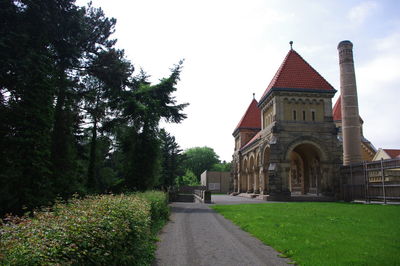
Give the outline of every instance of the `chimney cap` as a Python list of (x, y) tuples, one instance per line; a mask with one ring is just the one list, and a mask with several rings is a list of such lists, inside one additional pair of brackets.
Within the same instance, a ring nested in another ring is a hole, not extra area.
[(338, 45), (338, 49), (347, 48), (348, 48), (352, 49), (353, 45), (351, 41), (347, 40), (345, 40), (341, 41)]

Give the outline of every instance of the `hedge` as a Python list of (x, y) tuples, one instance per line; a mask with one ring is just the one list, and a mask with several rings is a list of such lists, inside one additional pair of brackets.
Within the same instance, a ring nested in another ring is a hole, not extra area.
[(32, 219), (15, 217), (9, 218), (9, 222), (0, 227), (0, 265), (142, 265), (150, 265), (154, 259), (155, 245), (155, 234), (154, 225), (159, 226), (165, 222), (168, 217), (169, 212), (165, 193), (154, 191), (129, 195), (107, 195), (93, 196), (82, 199), (73, 199), (67, 203), (58, 203), (49, 210), (37, 212)]

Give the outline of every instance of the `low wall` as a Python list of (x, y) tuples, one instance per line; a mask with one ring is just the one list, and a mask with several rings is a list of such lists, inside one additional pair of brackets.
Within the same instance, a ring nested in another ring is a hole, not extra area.
[(195, 190), (194, 193), (195, 198), (199, 200), (200, 202), (205, 203), (211, 203), (211, 192), (207, 190)]

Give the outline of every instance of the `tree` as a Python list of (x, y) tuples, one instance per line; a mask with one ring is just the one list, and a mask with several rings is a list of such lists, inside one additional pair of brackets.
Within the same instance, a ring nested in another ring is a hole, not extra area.
[(176, 85), (179, 80), (183, 62), (182, 61), (171, 70), (171, 75), (167, 78), (161, 79), (160, 83), (152, 86), (147, 80), (147, 76), (143, 71), (133, 84), (131, 91), (126, 91), (124, 96), (122, 120), (126, 126), (121, 141), (122, 151), (124, 155), (124, 175), (127, 188), (143, 190), (160, 184), (161, 159), (160, 142), (158, 137), (159, 123), (161, 119), (171, 122), (178, 123), (187, 117), (182, 111), (188, 104), (177, 104), (175, 98), (171, 95), (176, 89)]
[[(106, 51), (102, 51), (97, 54), (88, 68), (83, 79), (84, 91), (84, 107), (87, 117), (91, 123), (91, 134), (87, 182), (87, 186), (93, 191), (101, 192), (102, 186), (99, 175), (99, 169), (96, 168), (97, 138), (99, 131), (112, 131), (112, 127), (108, 123), (110, 117), (118, 117), (118, 108), (114, 103), (119, 101), (125, 86), (129, 83), (129, 79), (133, 69), (129, 61), (125, 60), (123, 51), (112, 49)], [(101, 127), (106, 124), (105, 128)]]
[(229, 163), (225, 161), (222, 161), (222, 162), (215, 164), (212, 166), (211, 171), (228, 172), (232, 171), (231, 170), (231, 165), (230, 161)]
[(184, 154), (186, 158), (184, 165), (185, 168), (191, 170), (195, 175), (198, 181), (200, 181), (200, 177), (202, 173), (206, 170), (211, 170), (214, 164), (219, 163), (219, 157), (212, 148), (204, 146), (206, 147), (197, 147), (191, 148), (185, 151)]
[[(123, 52), (113, 49), (116, 41), (108, 38), (114, 32), (115, 19), (108, 19), (101, 10), (92, 7), (84, 8), (77, 7), (72, 0), (51, 0), (35, 1), (5, 0), (0, 2), (0, 56), (2, 63), (0, 67), (0, 151), (0, 212), (13, 211), (20, 211), (23, 205), (30, 209), (42, 205), (49, 204), (57, 194), (66, 197), (80, 189), (83, 184), (82, 161), (87, 158), (82, 143), (82, 105), (85, 85), (82, 81), (82, 76), (89, 75), (98, 79), (103, 86), (102, 97), (106, 95), (109, 108), (120, 98), (119, 92), (124, 85), (119, 85), (130, 77), (132, 72), (123, 70), (132, 66), (123, 59)], [(100, 120), (104, 117), (95, 117)], [(108, 93), (103, 93), (106, 88)]]
[(186, 173), (182, 176), (177, 177), (175, 180), (175, 185), (178, 186), (178, 187), (187, 185), (188, 186), (196, 186), (200, 185), (200, 183), (195, 175), (191, 170), (188, 169), (184, 172)]
[(162, 169), (160, 179), (160, 186), (165, 189), (174, 185), (175, 179), (180, 176), (183, 176), (185, 172), (183, 168), (183, 164), (184, 158), (182, 151), (179, 146), (175, 141), (175, 137), (171, 135), (162, 128), (159, 133), (159, 138), (161, 142)]
[(64, 31), (57, 25), (64, 25), (75, 18), (79, 11), (74, 5), (72, 0), (46, 0), (42, 1), (0, 1), (0, 56), (2, 63), (0, 69), (0, 86), (3, 100), (5, 129), (0, 145), (0, 149), (8, 156), (1, 156), (0, 163), (0, 201), (1, 211), (19, 211), (23, 205), (31, 208), (46, 204), (54, 198), (54, 189), (53, 170), (51, 160), (51, 141), (54, 113), (54, 108), (53, 104), (57, 86), (64, 80), (63, 73), (58, 72), (62, 56), (69, 59), (73, 57), (68, 51), (68, 44), (62, 49), (60, 43), (66, 40), (73, 39), (73, 33)]
[(76, 6), (74, 0), (44, 0), (40, 1), (2, 0), (0, 6), (0, 214), (7, 212), (21, 213), (24, 205), (30, 210), (39, 206), (51, 204), (58, 195), (66, 199), (74, 193), (120, 191), (124, 188), (138, 190), (170, 185), (180, 162), (180, 150), (172, 137), (160, 132), (159, 123), (162, 119), (176, 124), (187, 118), (183, 111), (187, 104), (177, 104), (173, 96), (182, 68), (182, 61), (171, 70), (171, 75), (154, 85), (148, 82), (148, 76), (143, 71), (137, 76), (133, 76), (134, 66), (125, 58), (124, 51), (115, 48), (116, 40), (110, 38), (114, 31), (116, 20), (105, 16), (102, 10), (90, 5), (86, 8)]

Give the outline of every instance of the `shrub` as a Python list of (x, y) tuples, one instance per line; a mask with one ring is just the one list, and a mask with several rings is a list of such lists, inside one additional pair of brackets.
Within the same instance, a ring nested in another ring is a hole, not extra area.
[(167, 205), (161, 206), (161, 199), (163, 195), (160, 191), (138, 194), (128, 195), (109, 195), (93, 196), (82, 200), (74, 199), (66, 204), (56, 204), (51, 211), (42, 211), (35, 214), (33, 219), (10, 218), (11, 222), (7, 223), (0, 228), (0, 264), (23, 265), (84, 264), (109, 265), (150, 265), (154, 257), (155, 245), (151, 227), (155, 222), (151, 218), (165, 219), (164, 209), (168, 209)]
[(142, 198), (146, 200), (150, 203), (151, 207), (151, 219), (152, 223), (162, 222), (167, 220), (170, 214), (168, 206), (168, 198), (167, 194), (160, 191), (146, 191), (148, 192), (138, 193), (137, 195)]

